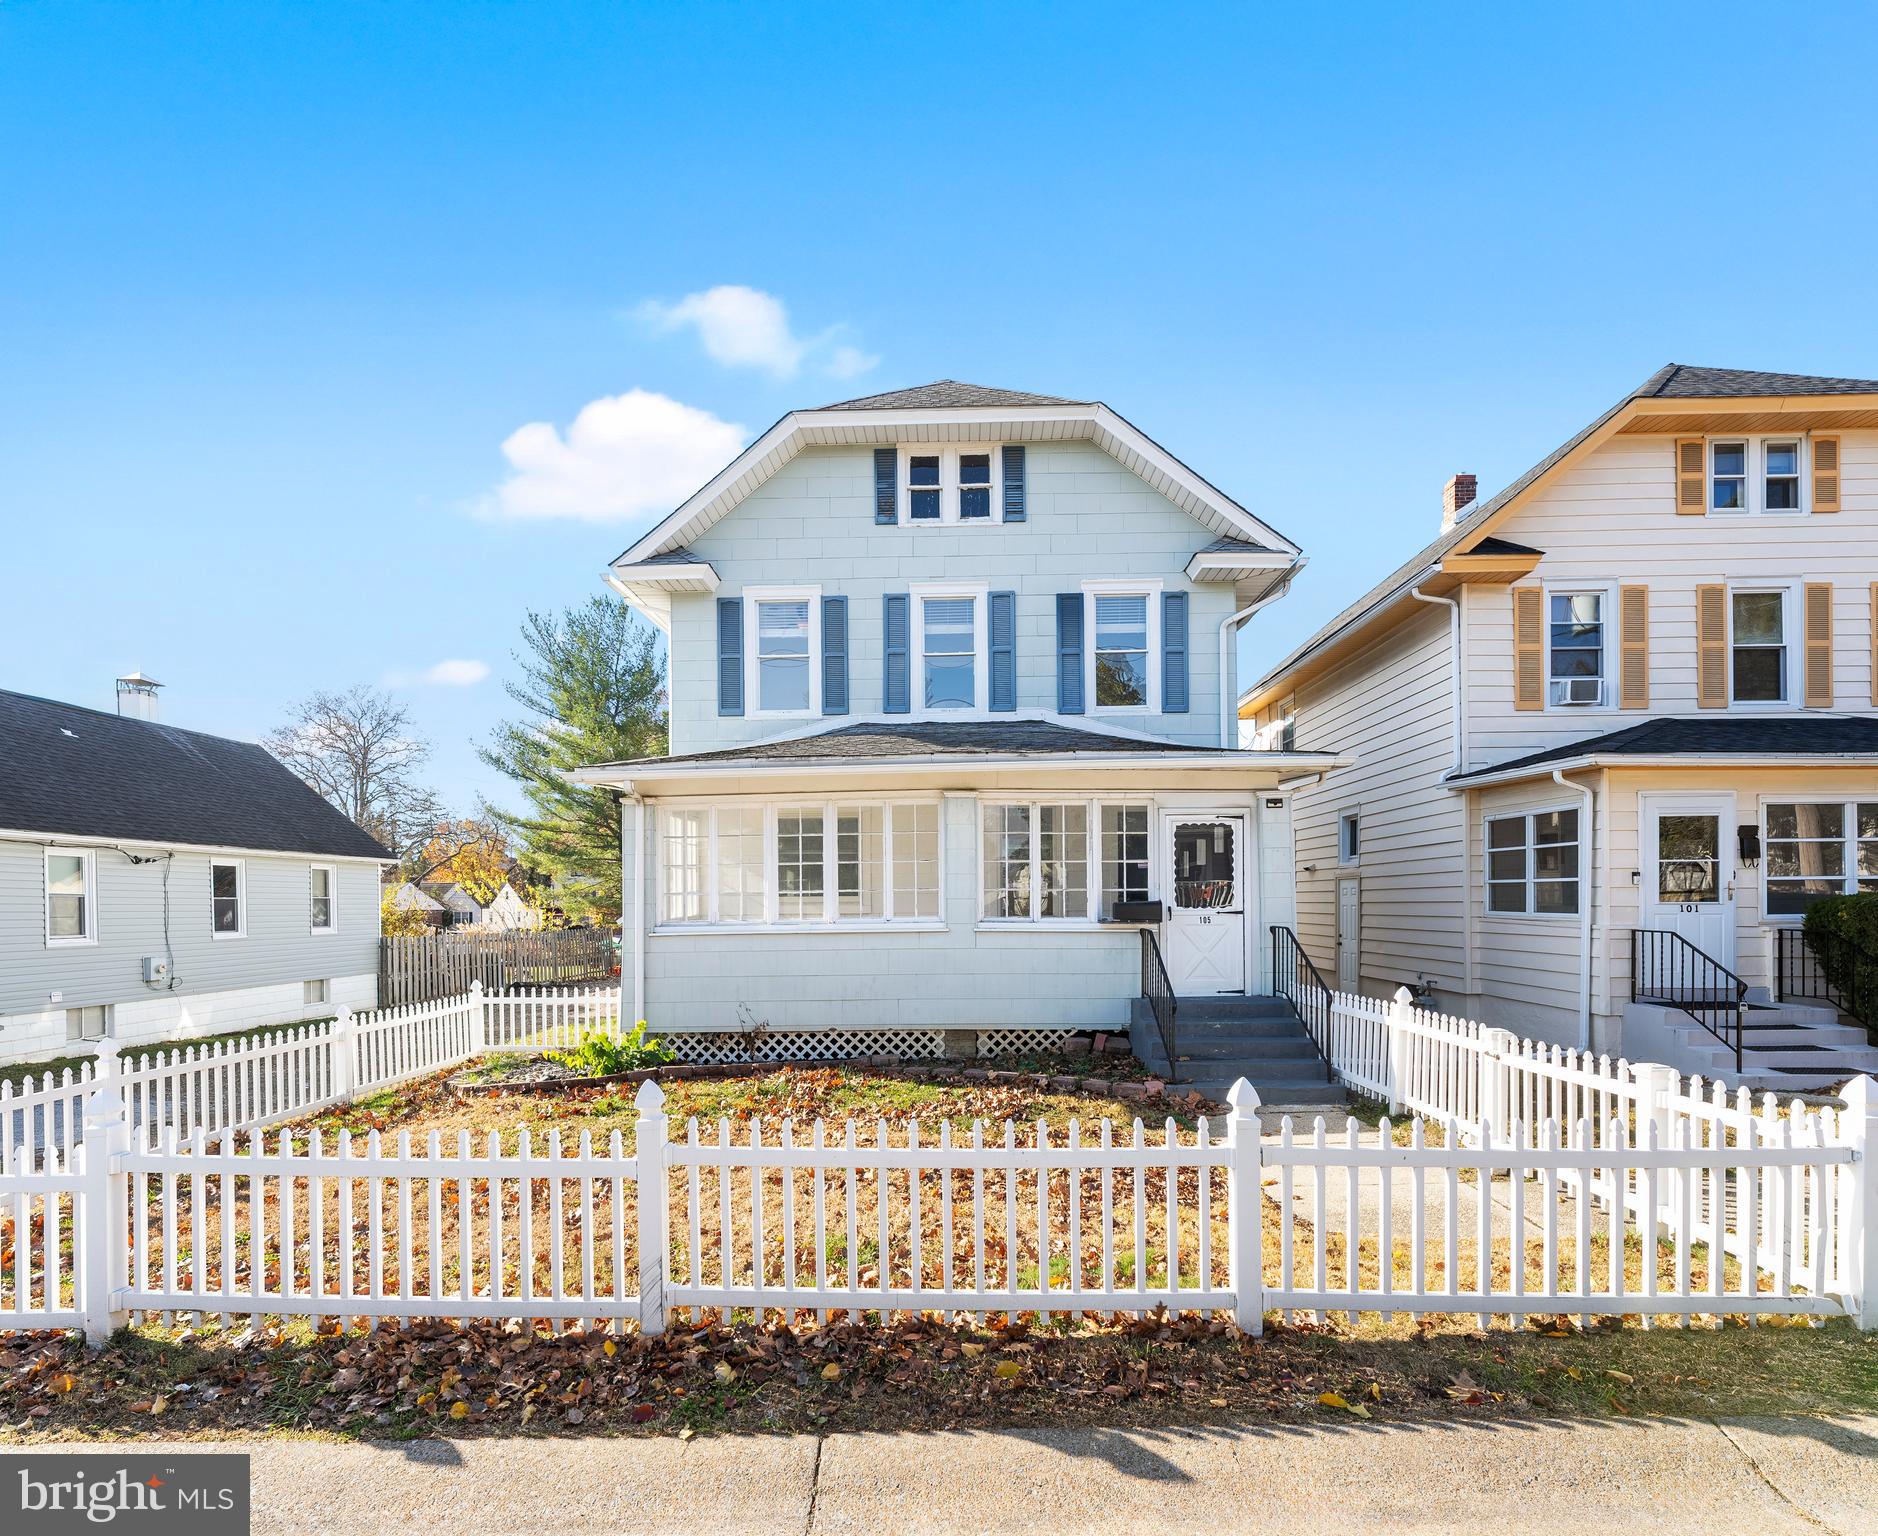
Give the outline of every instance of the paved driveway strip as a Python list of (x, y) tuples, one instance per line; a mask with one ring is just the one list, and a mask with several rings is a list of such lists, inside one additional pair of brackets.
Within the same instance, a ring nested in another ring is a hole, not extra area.
[(1824, 1420), (1433, 1420), (1402, 1424), (1181, 1429), (974, 1431), (787, 1437), (471, 1440), (358, 1445), (304, 1440), (175, 1443), (174, 1451), (246, 1450), (254, 1459), (255, 1533), (330, 1533), (335, 1536), (441, 1528), (465, 1536), (561, 1531), (643, 1533), (966, 1533), (1069, 1530), (1101, 1536), (1207, 1528), (1285, 1530), (1288, 1536), (1356, 1530), (1562, 1532), (1842, 1533), (1869, 1536), (1878, 1507), (1878, 1415)]

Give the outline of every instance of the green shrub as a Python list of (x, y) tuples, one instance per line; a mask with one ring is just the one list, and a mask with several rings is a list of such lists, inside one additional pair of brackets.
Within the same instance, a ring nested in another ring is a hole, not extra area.
[(1820, 973), (1836, 995), (1830, 1001), (1865, 1025), (1878, 1044), (1878, 891), (1822, 898), (1808, 908), (1803, 927), (1805, 939), (1817, 961)]
[(1878, 954), (1878, 892), (1862, 892), (1857, 894), (1826, 897), (1815, 901), (1807, 910), (1804, 920), (1804, 931), (1809, 941), (1824, 935), (1829, 939), (1841, 939)]
[(642, 1019), (628, 1032), (616, 1040), (612, 1036), (596, 1031), (586, 1031), (576, 1048), (546, 1052), (547, 1059), (587, 1077), (597, 1077), (669, 1064), (675, 1060), (675, 1053), (658, 1039), (646, 1037), (646, 1022)]

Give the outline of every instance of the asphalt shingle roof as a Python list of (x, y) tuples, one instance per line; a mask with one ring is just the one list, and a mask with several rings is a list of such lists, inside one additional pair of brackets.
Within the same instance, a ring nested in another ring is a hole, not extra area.
[(25, 832), (386, 860), (388, 852), (260, 746), (0, 689), (0, 828)]
[(1586, 756), (1706, 756), (1757, 759), (1789, 757), (1867, 755), (1878, 758), (1878, 718), (1810, 716), (1798, 718), (1746, 719), (1672, 718), (1645, 722), (1452, 777), (1453, 784)]
[(1424, 547), (1322, 627), (1265, 675), (1255, 687), (1263, 688), (1361, 616), (1397, 597), (1426, 567), (1475, 538), (1479, 524), (1533, 485), (1620, 411), (1638, 398), (1747, 398), (1788, 394), (1849, 394), (1878, 393), (1878, 381), (1757, 372), (1671, 364), (1659, 370), (1493, 497), (1466, 508), (1466, 515), (1452, 529)]
[(940, 380), (925, 385), (838, 402), (818, 408), (823, 410), (916, 409), (924, 408), (1088, 405), (1096, 402), (1071, 400), (1061, 397), (982, 386), (954, 380)]
[(1224, 750), (1122, 736), (1046, 721), (911, 721), (904, 723), (859, 723), (789, 739), (704, 752), (599, 766), (669, 767), (689, 764), (751, 762), (833, 762), (910, 757), (966, 757), (991, 755), (1134, 754), (1217, 752)]

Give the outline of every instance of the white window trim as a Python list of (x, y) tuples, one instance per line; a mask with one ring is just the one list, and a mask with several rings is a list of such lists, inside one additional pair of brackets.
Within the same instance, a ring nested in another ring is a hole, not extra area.
[[(42, 892), (44, 900), (45, 941), (48, 948), (95, 946), (98, 942), (98, 914), (96, 901), (95, 858), (96, 850), (62, 845), (46, 846), (42, 866)], [(81, 860), (84, 873), (84, 889), (85, 933), (81, 936), (54, 936), (51, 929), (50, 859), (55, 856), (77, 857)]]
[[(1157, 579), (1089, 579), (1082, 583), (1084, 602), (1084, 699), (1087, 713), (1108, 716), (1143, 716), (1161, 713), (1162, 638), (1161, 634), (1162, 582)], [(1131, 596), (1142, 595), (1146, 600), (1146, 641), (1147, 701), (1145, 705), (1099, 706), (1096, 702), (1096, 659), (1095, 600), (1097, 596)]]
[[(820, 608), (822, 590), (819, 585), (753, 586), (743, 590), (743, 617), (746, 640), (744, 664), (746, 717), (777, 719), (802, 719), (820, 717), (822, 710), (822, 618)], [(808, 708), (801, 710), (765, 710), (761, 706), (759, 603), (808, 601)]]
[[(951, 444), (908, 442), (899, 446), (899, 523), (916, 528), (1000, 526), (1003, 522), (1002, 444)], [(962, 455), (989, 454), (991, 515), (983, 519), (961, 517), (959, 473)], [(938, 519), (915, 519), (912, 514), (912, 491), (909, 462), (914, 456), (940, 458), (940, 515)]]
[[(1617, 713), (1620, 703), (1614, 683), (1614, 672), (1622, 651), (1618, 591), (1615, 583), (1575, 582), (1542, 585), (1543, 620), (1542, 659), (1544, 683), (1544, 710), (1565, 715)], [(1553, 700), (1551, 600), (1555, 597), (1568, 597), (1594, 594), (1600, 597), (1603, 634), (1601, 661), (1602, 702), (1597, 705), (1568, 705)]]
[[(1810, 436), (1804, 432), (1754, 434), (1712, 434), (1705, 441), (1704, 458), (1705, 470), (1703, 492), (1706, 515), (1725, 520), (1764, 516), (1778, 518), (1804, 517), (1812, 513), (1811, 460)], [(1745, 464), (1748, 506), (1742, 510), (1718, 510), (1713, 507), (1714, 453), (1717, 443), (1746, 443)], [(1798, 508), (1793, 510), (1780, 509), (1770, 510), (1765, 507), (1765, 452), (1767, 444), (1789, 442), (1797, 444)]]
[[(989, 718), (989, 587), (985, 584), (940, 582), (909, 585), (909, 701), (911, 718), (934, 720)], [(924, 704), (924, 599), (959, 597), (974, 598), (974, 706), (969, 709), (927, 708)]]
[[(1800, 609), (1800, 583), (1776, 581), (1729, 583), (1726, 588), (1726, 615), (1727, 709), (1760, 712), (1796, 709), (1795, 694), (1800, 670), (1804, 664), (1804, 645), (1795, 643), (1796, 624), (1802, 617)], [(1777, 700), (1739, 700), (1735, 698), (1733, 600), (1737, 594), (1779, 594), (1782, 600), (1783, 696)]]
[[(937, 795), (910, 795), (841, 797), (730, 797), (715, 800), (679, 799), (654, 801), (656, 829), (653, 844), (652, 889), (659, 908), (653, 934), (869, 932), (944, 931), (945, 917), (946, 820), (943, 799)], [(765, 867), (764, 919), (759, 922), (721, 920), (717, 870), (718, 808), (748, 809), (754, 806), (763, 810), (763, 848)], [(823, 816), (823, 915), (817, 920), (780, 919), (779, 910), (777, 819), (780, 810), (821, 808)], [(882, 917), (838, 917), (838, 840), (835, 828), (836, 807), (882, 809)], [(937, 806), (936, 892), (939, 913), (934, 917), (894, 916), (892, 808), (907, 805)], [(670, 920), (664, 914), (665, 837), (661, 816), (670, 811), (705, 812), (706, 866), (703, 873), (706, 916), (700, 920)]]
[[(211, 938), (216, 941), (244, 939), (247, 935), (246, 923), (247, 909), (245, 874), (245, 859), (214, 858), (209, 861), (210, 910), (209, 914)], [(236, 870), (238, 925), (237, 930), (225, 932), (216, 930), (214, 923), (214, 870), (221, 866), (231, 866)]]
[(1805, 913), (1773, 913), (1768, 910), (1768, 886), (1773, 877), (1769, 872), (1770, 842), (1768, 816), (1771, 805), (1829, 805), (1842, 807), (1845, 817), (1844, 832), (1840, 840), (1845, 865), (1840, 894), (1858, 892), (1857, 848), (1860, 841), (1857, 835), (1857, 806), (1878, 801), (1878, 796), (1798, 794), (1768, 794), (1759, 801), (1759, 826), (1761, 842), (1760, 892), (1759, 899), (1761, 920), (1764, 925), (1791, 927), (1803, 924)]
[[(1101, 859), (1101, 810), (1108, 805), (1145, 805), (1148, 809), (1148, 901), (1160, 899), (1162, 854), (1160, 818), (1153, 796), (1123, 793), (1090, 797), (1075, 795), (981, 795), (974, 809), (975, 874), (979, 930), (993, 931), (1031, 930), (1037, 928), (1091, 930), (1148, 926), (1100, 920), (1099, 915), (1103, 889)], [(1033, 893), (1040, 889), (1040, 844), (1036, 813), (1039, 806), (1081, 804), (1087, 807), (1088, 845), (1086, 884), (1089, 915), (1083, 918), (1008, 918), (992, 916), (988, 901), (984, 839), (984, 814), (990, 808), (1026, 805), (1032, 812), (1030, 847), (1031, 886)]]
[[(1583, 807), (1580, 803), (1557, 802), (1531, 806), (1483, 811), (1481, 825), (1482, 915), (1484, 919), (1579, 924), (1584, 904), (1588, 899), (1590, 873), (1584, 862), (1585, 830)], [(1578, 873), (1573, 883), (1577, 888), (1578, 910), (1560, 913), (1535, 911), (1534, 896), (1537, 845), (1534, 841), (1532, 823), (1536, 817), (1563, 812), (1572, 812), (1578, 817), (1578, 836), (1572, 845), (1578, 849)], [(1490, 824), (1495, 821), (1516, 818), (1526, 820), (1525, 841), (1524, 910), (1517, 912), (1496, 911), (1490, 906), (1491, 885), (1498, 883), (1491, 879), (1491, 857)]]
[[(1337, 850), (1339, 867), (1354, 868), (1360, 864), (1361, 809), (1340, 813), (1337, 822)], [(1354, 826), (1357, 835), (1354, 840), (1346, 838), (1346, 830)], [(1354, 847), (1348, 846), (1354, 841)]]
[[(338, 929), (338, 881), (336, 867), (330, 864), (316, 863), (309, 866), (309, 931), (311, 935), (322, 936), (337, 934)], [(313, 880), (316, 873), (324, 870), (327, 876), (328, 924), (323, 927), (312, 923)]]

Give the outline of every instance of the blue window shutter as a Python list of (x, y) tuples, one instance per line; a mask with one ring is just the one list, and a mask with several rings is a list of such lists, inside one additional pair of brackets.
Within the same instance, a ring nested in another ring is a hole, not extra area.
[(897, 475), (898, 449), (891, 447), (874, 449), (875, 524), (894, 524), (898, 521), (897, 510)]
[(825, 597), (821, 601), (823, 658), (822, 711), (824, 715), (846, 714), (849, 710), (848, 622), (846, 597)]
[(1183, 713), (1189, 711), (1189, 658), (1188, 593), (1166, 591), (1163, 595), (1161, 632), (1163, 672), (1161, 694), (1162, 712)]
[(1008, 523), (1026, 521), (1025, 447), (1021, 445), (1005, 445), (1002, 449), (1003, 507), (1003, 520)]
[(744, 714), (743, 605), (740, 596), (718, 599), (718, 663), (719, 715), (740, 716)]
[(910, 713), (909, 629), (909, 594), (887, 594), (883, 598), (883, 713)]
[(1082, 592), (1060, 593), (1057, 598), (1058, 677), (1057, 681), (1058, 713), (1079, 714), (1084, 712), (1083, 686), (1084, 670), (1084, 598)]
[(1014, 711), (1016, 707), (1016, 677), (1015, 592), (992, 592), (989, 596), (989, 707), (991, 711)]

